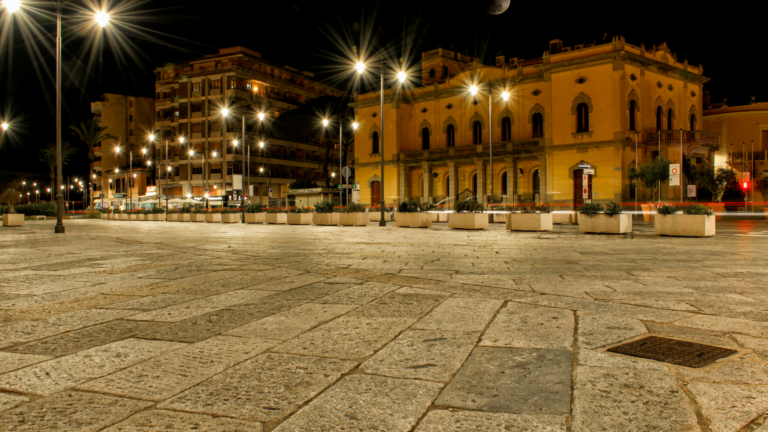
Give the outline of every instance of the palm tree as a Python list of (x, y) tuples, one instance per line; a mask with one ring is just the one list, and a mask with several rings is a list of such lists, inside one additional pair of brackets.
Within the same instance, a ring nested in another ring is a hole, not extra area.
[(79, 126), (69, 126), (75, 136), (89, 148), (88, 154), (91, 170), (95, 158), (93, 148), (99, 144), (104, 140), (111, 139), (117, 140), (118, 138), (106, 132), (107, 127), (100, 127), (100, 119), (94, 119), (87, 122), (81, 122)]
[[(56, 152), (56, 144), (51, 143), (41, 151), (39, 160), (47, 165), (50, 171), (51, 185), (51, 189), (52, 193), (56, 191), (55, 186), (55, 179), (57, 163)], [(77, 152), (77, 149), (65, 141), (62, 145), (61, 151), (62, 167), (66, 165), (71, 157)]]

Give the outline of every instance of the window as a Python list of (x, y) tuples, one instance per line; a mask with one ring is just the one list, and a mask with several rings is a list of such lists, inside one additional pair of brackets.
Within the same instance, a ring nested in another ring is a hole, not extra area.
[(202, 167), (193, 167), (192, 170), (192, 174), (202, 174)]
[(482, 141), (482, 126), (480, 122), (481, 121), (475, 121), (472, 128), (473, 130), (473, 144), (480, 144)]
[(635, 100), (630, 100), (629, 107), (629, 130), (634, 131), (636, 130), (636, 104)]
[(237, 81), (233, 79), (230, 79), (229, 82), (229, 88), (232, 89), (236, 89), (237, 87)]
[(576, 109), (577, 113), (577, 125), (576, 132), (578, 133), (589, 132), (589, 113), (588, 104), (581, 102), (583, 103), (578, 104)]
[(378, 132), (373, 132), (372, 137), (372, 153), (374, 154), (378, 154), (379, 152), (379, 136)]
[(453, 125), (448, 125), (446, 129), (446, 141), (447, 147), (454, 147), (455, 145), (455, 129)]
[(132, 122), (133, 120), (133, 115), (129, 115), (129, 121)]
[(508, 190), (507, 185), (508, 187), (508, 180), (507, 173), (506, 170), (503, 174), (502, 172), (501, 181), (501, 192), (504, 197), (508, 194)]
[(211, 89), (220, 89), (220, 84), (222, 84), (218, 81), (211, 81)]
[(672, 109), (668, 109), (667, 116), (667, 130), (673, 130), (674, 128), (673, 119), (674, 121), (674, 114)]
[(192, 86), (192, 91), (195, 92), (201, 92), (202, 88), (202, 83), (193, 83)]
[(211, 168), (210, 172), (212, 173), (210, 174), (221, 174), (221, 168)]
[(657, 106), (656, 111), (656, 130), (661, 132), (662, 128), (662, 114), (663, 110), (661, 106)]
[(427, 150), (430, 148), (430, 144), (429, 129), (427, 128), (423, 128), (421, 132), (422, 138), (422, 150)]
[(133, 136), (133, 129), (129, 129), (129, 136)]
[(691, 131), (695, 131), (696, 129), (696, 116), (695, 114), (691, 114), (690, 117), (690, 129)]
[(511, 140), (511, 121), (509, 117), (503, 117), (501, 123), (501, 131), (502, 141), (507, 141)]
[(248, 92), (252, 91), (252, 87), (253, 87), (251, 83), (246, 83), (246, 89)]
[(535, 113), (532, 117), (532, 138), (539, 138), (543, 137), (543, 116), (539, 113)]
[(129, 107), (132, 108), (133, 106), (133, 102), (131, 99), (129, 102)]

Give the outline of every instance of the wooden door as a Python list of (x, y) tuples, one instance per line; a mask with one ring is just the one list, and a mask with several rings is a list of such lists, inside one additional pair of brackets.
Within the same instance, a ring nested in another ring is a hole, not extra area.
[(583, 188), (586, 187), (588, 192), (588, 197), (592, 197), (592, 190), (591, 175), (587, 175), (587, 183), (585, 186), (583, 183), (583, 169), (577, 169), (579, 170), (574, 170), (573, 174), (574, 190), (573, 188), (574, 200), (574, 208), (584, 205)]
[(381, 200), (381, 185), (380, 181), (372, 181), (371, 184), (371, 202), (372, 206), (380, 206)]

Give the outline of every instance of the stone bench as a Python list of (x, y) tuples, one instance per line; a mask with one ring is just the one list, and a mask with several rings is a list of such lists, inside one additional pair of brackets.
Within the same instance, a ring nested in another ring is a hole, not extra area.
[(32, 219), (37, 220), (46, 220), (46, 216), (42, 215), (32, 215), (34, 216), (28, 216)]

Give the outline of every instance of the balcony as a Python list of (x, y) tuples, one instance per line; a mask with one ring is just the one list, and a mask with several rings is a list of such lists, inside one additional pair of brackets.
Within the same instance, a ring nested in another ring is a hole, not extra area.
[[(401, 153), (401, 160), (421, 160), (449, 158), (453, 157), (482, 156), (488, 155), (490, 150), (490, 144), (477, 145), (473, 144), (454, 147), (440, 148), (425, 150), (405, 152)], [(494, 154), (503, 155), (521, 153), (539, 149), (543, 146), (543, 138), (536, 138), (493, 143), (493, 149)]]
[(753, 161), (760, 162), (765, 162), (768, 158), (768, 151), (756, 151), (752, 152), (733, 152), (728, 155), (726, 162), (731, 165), (738, 164), (748, 164)]
[(101, 154), (102, 152), (102, 147), (100, 146), (94, 146), (92, 150), (94, 154), (95, 155), (97, 156)]
[[(645, 143), (659, 143), (671, 144), (680, 143), (682, 138), (683, 144), (698, 144), (713, 147), (719, 147), (721, 144), (721, 138), (719, 134), (699, 130), (695, 131), (668, 130), (666, 131), (659, 131), (647, 132), (645, 135)], [(639, 138), (642, 140), (642, 134)]]

